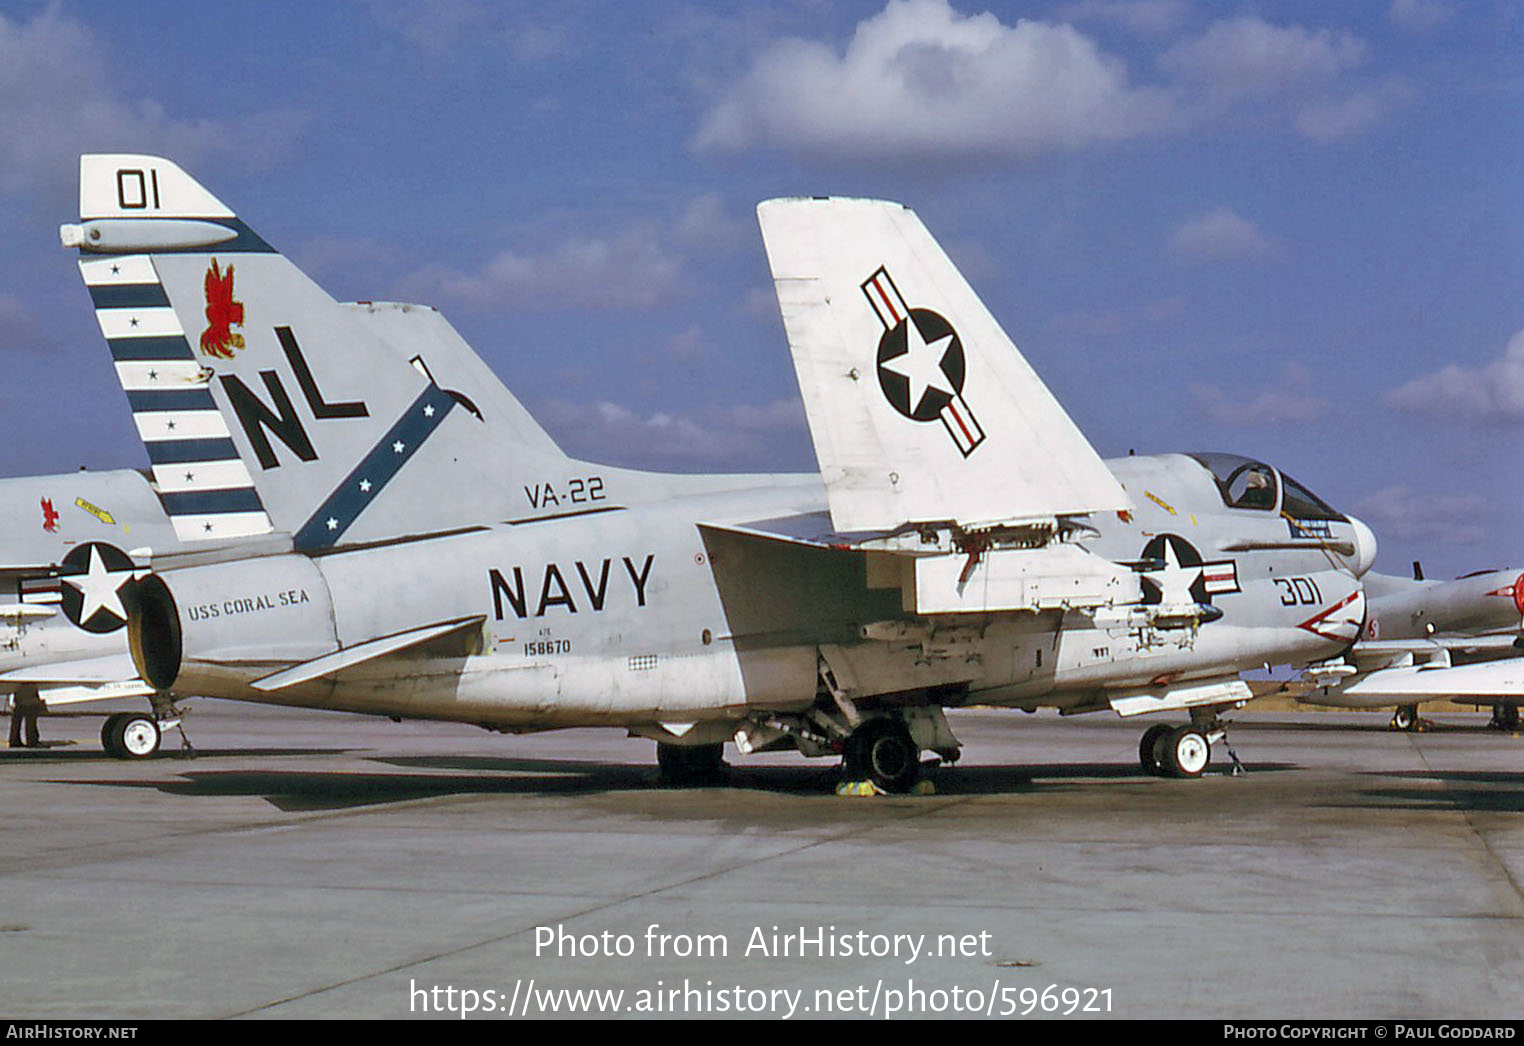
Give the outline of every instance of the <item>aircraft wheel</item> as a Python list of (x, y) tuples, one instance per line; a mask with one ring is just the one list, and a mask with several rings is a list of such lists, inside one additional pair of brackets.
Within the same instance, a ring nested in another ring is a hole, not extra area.
[(1170, 725), (1161, 723), (1150, 726), (1143, 734), (1139, 744), (1139, 753), (1140, 763), (1145, 773), (1155, 776), (1160, 776), (1162, 772), (1159, 744), (1173, 729)]
[(1413, 730), (1418, 722), (1418, 713), (1416, 705), (1401, 705), (1396, 708), (1390, 723), (1390, 728), (1398, 730)]
[(123, 717), (117, 734), (119, 749), (117, 753), (120, 757), (131, 759), (145, 759), (157, 753), (161, 739), (161, 733), (155, 720), (148, 715), (128, 714)]
[(1491, 729), (1507, 732), (1515, 732), (1519, 730), (1520, 718), (1518, 705), (1498, 703), (1494, 705), (1491, 719), (1488, 725)]
[(725, 767), (723, 759), (723, 742), (708, 745), (686, 746), (657, 742), (657, 756), (662, 785), (672, 787), (699, 787), (723, 783)]
[(914, 787), (920, 773), (919, 750), (904, 722), (897, 717), (883, 716), (863, 722), (847, 739), (842, 770), (850, 781), (868, 780), (887, 793), (905, 793)]
[(101, 728), (101, 740), (103, 748), (108, 755), (114, 758), (123, 758), (125, 754), (121, 747), (121, 729), (123, 724), (130, 715), (126, 713), (116, 713), (107, 717)]
[(1169, 776), (1183, 778), (1195, 778), (1201, 776), (1209, 763), (1211, 754), (1210, 743), (1202, 732), (1190, 726), (1183, 726), (1172, 729), (1160, 746), (1161, 752), (1160, 760), (1163, 771)]

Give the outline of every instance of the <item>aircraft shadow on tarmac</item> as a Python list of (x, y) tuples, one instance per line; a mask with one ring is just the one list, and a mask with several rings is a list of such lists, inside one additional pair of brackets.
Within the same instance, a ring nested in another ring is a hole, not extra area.
[[(818, 766), (742, 766), (729, 768), (725, 784), (705, 789), (660, 789), (655, 765), (589, 761), (483, 757), (401, 757), (375, 760), (403, 771), (395, 773), (358, 770), (239, 769), (186, 769), (165, 780), (126, 779), (58, 782), (68, 784), (155, 790), (168, 795), (191, 797), (258, 797), (285, 812), (345, 810), (438, 798), (496, 795), (563, 796), (632, 793), (712, 792), (737, 796), (747, 792), (832, 798), (838, 775), (834, 764)], [(985, 765), (938, 769), (928, 764), (925, 776), (935, 788), (932, 798), (1082, 790), (1097, 781), (1154, 783), (1133, 763)], [(1255, 773), (1276, 772), (1294, 768), (1284, 763), (1254, 766)], [(1159, 786), (1191, 787), (1191, 782), (1158, 781)], [(1208, 776), (1223, 776), (1229, 771), (1214, 764)], [(896, 799), (919, 801), (927, 796), (905, 796)]]
[(1505, 813), (1524, 813), (1524, 773), (1493, 771), (1404, 771), (1370, 776), (1442, 783), (1444, 788), (1402, 787), (1372, 788), (1363, 792), (1364, 801), (1354, 800), (1329, 805), (1347, 806), (1358, 805), (1384, 809), (1440, 809), (1448, 811)]
[[(46, 742), (35, 748), (12, 750), (0, 748), (0, 765), (7, 763), (74, 764), (101, 762), (118, 763), (117, 759), (98, 748), (78, 746), (73, 740)], [(182, 761), (189, 763), (199, 759), (313, 756), (336, 756), (345, 754), (350, 749), (340, 748), (295, 748), (285, 747), (224, 749), (212, 748), (197, 748), (189, 752), (166, 746), (151, 762), (165, 762)]]

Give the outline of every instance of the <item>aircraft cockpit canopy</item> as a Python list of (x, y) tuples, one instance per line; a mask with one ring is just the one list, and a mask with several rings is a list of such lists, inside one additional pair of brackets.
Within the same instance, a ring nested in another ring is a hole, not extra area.
[(1265, 463), (1237, 455), (1217, 453), (1200, 453), (1189, 455), (1211, 472), (1225, 504), (1231, 508), (1279, 512), (1292, 519), (1309, 520), (1348, 521), (1344, 515), (1336, 511), (1298, 482)]

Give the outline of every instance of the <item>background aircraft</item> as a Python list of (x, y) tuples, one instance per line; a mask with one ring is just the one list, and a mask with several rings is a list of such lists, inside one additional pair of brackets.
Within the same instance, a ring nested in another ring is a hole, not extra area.
[(243, 549), (160, 555), (127, 602), (133, 659), (150, 685), (215, 696), (473, 723), (503, 731), (614, 724), (654, 739), (670, 776), (715, 772), (726, 740), (746, 752), (779, 747), (844, 755), (846, 776), (898, 791), (914, 784), (923, 748), (951, 758), (958, 748), (941, 709), (970, 701), (1072, 712), (1190, 710), (1189, 726), (1150, 728), (1139, 747), (1144, 766), (1190, 777), (1202, 772), (1223, 729), (1217, 714), (1249, 697), (1236, 672), (1249, 664), (1324, 660), (1356, 639), (1365, 609), (1359, 578), (1376, 554), (1372, 534), (1266, 464), (1224, 455), (1138, 457), (1103, 463), (911, 212), (895, 204), (848, 200), (773, 200), (758, 211), (824, 480), (813, 476), (671, 476), (604, 468), (564, 457), (497, 383), (449, 379), (389, 348), (447, 328), (429, 309), (335, 302), (169, 160), (101, 154), (81, 160), (80, 224), (66, 227), (170, 514), (178, 532), (262, 539)]
[(1427, 725), (1418, 714), (1418, 702), (1449, 698), (1460, 704), (1492, 707), (1491, 728), (1512, 731), (1519, 729), (1519, 702), (1524, 699), (1524, 661), (1518, 659), (1524, 634), (1524, 570), (1481, 571), (1452, 581), (1413, 579), (1370, 573), (1364, 577), (1368, 608), (1362, 640), (1341, 659), (1311, 667), (1300, 682), (1299, 701), (1310, 704), (1354, 708), (1395, 707), (1391, 725), (1397, 729), (1423, 729)]
[[(156, 695), (138, 676), (127, 651), (125, 597), (137, 568), (130, 551), (145, 548), (174, 549), (179, 543), (160, 502), (146, 477), (131, 469), (0, 480), (0, 533), (5, 534), (0, 572), (0, 691), (16, 705), (40, 699), (45, 710), (87, 702)], [(102, 741), (109, 753), (140, 758), (158, 749), (160, 730), (179, 725), (179, 714), (166, 698), (158, 698), (154, 712), (110, 714), (102, 728)]]

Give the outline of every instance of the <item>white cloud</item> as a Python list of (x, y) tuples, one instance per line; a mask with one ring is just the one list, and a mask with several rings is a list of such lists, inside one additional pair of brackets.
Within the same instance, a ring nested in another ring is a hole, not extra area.
[(1405, 485), (1397, 484), (1378, 489), (1356, 502), (1349, 511), (1373, 528), (1377, 534), (1407, 541), (1426, 541), (1467, 544), (1477, 543), (1487, 534), (1481, 522), (1487, 507), (1486, 499), (1477, 495), (1430, 495), (1422, 494)]
[(534, 310), (578, 306), (615, 309), (649, 308), (667, 299), (681, 288), (682, 259), (670, 252), (654, 230), (632, 230), (615, 237), (574, 237), (534, 254), (505, 249), (488, 260), (479, 271), (468, 273), (444, 266), (431, 266), (401, 281), (406, 294), (419, 301), (455, 301), (481, 309)]
[(1170, 236), (1169, 245), (1171, 251), (1184, 257), (1200, 260), (1219, 260), (1263, 256), (1272, 252), (1271, 244), (1255, 225), (1228, 208), (1220, 207), (1214, 210), (1187, 220)]
[(1328, 82), (1365, 62), (1367, 45), (1349, 32), (1328, 29), (1310, 30), (1296, 26), (1278, 27), (1250, 15), (1213, 23), (1204, 33), (1171, 46), (1159, 57), (1160, 66), (1181, 81), (1197, 84), (1219, 99), (1228, 100), (1242, 96), (1300, 92)]
[(1326, 414), (1332, 406), (1328, 400), (1312, 395), (1311, 375), (1303, 365), (1293, 363), (1287, 366), (1279, 387), (1266, 389), (1253, 396), (1234, 396), (1215, 386), (1193, 385), (1190, 391), (1198, 414), (1210, 421), (1229, 424), (1305, 423), (1314, 421)]
[(673, 235), (682, 245), (704, 249), (727, 249), (753, 244), (756, 234), (755, 219), (739, 219), (728, 214), (720, 197), (712, 193), (700, 196), (687, 205), (673, 222)]
[[(633, 224), (620, 233), (564, 234), (551, 241), (543, 227), (524, 231), (522, 236), (538, 245), (504, 250), (485, 260), (477, 271), (465, 271), (445, 265), (426, 266), (399, 281), (398, 292), (411, 300), (461, 303), (475, 308), (526, 311), (572, 307), (603, 309), (647, 309), (678, 297), (689, 289), (688, 264), (692, 255), (754, 248), (756, 226), (727, 212), (720, 196), (706, 193), (674, 208), (666, 218)], [(571, 220), (606, 228), (608, 218), (600, 213), (592, 222), (585, 216), (571, 216)]]
[[(29, 21), (0, 18), (0, 190), (20, 190), (74, 182), (78, 154), (94, 151), (156, 152), (173, 156), (184, 167), (210, 156), (237, 153), (245, 165), (274, 163), (290, 146), (306, 119), (299, 114), (281, 109), (243, 115), (237, 119), (237, 133), (218, 121), (175, 119), (155, 99), (122, 97), (117, 78), (107, 74), (119, 66), (85, 26), (61, 14), (52, 6)], [(259, 141), (259, 149), (248, 149), (250, 141)]]
[(1348, 31), (1272, 25), (1253, 15), (1217, 21), (1199, 35), (1178, 42), (1161, 53), (1158, 66), (1176, 81), (1182, 106), (1194, 120), (1257, 112), (1290, 117), (1291, 126), (1303, 136), (1320, 142), (1348, 138), (1374, 125), (1414, 93), (1394, 77), (1372, 85), (1357, 72), (1366, 64), (1371, 50), (1366, 42)]
[(1383, 398), (1385, 405), (1399, 411), (1424, 415), (1465, 424), (1484, 426), (1524, 426), (1524, 329), (1513, 335), (1499, 358), (1479, 368), (1467, 368), (1452, 364), (1438, 371), (1418, 377), (1387, 393)]
[(1296, 118), (1295, 125), (1298, 131), (1310, 139), (1328, 141), (1348, 138), (1379, 122), (1396, 107), (1410, 99), (1413, 92), (1399, 80), (1389, 80), (1374, 86), (1358, 89), (1344, 97), (1312, 102)]
[(637, 467), (689, 471), (760, 469), (776, 470), (788, 464), (780, 455), (780, 445), (793, 446), (795, 458), (800, 441), (807, 443), (807, 428), (801, 402), (796, 397), (761, 405), (715, 406), (684, 413), (661, 411), (644, 414), (604, 400), (591, 405), (561, 400), (548, 402), (537, 409), (535, 414), (570, 455)]
[(1024, 20), (1008, 27), (990, 13), (962, 17), (944, 0), (891, 0), (881, 13), (861, 22), (844, 52), (814, 40), (784, 39), (769, 46), (729, 95), (709, 111), (695, 139), (697, 147), (734, 151), (768, 144), (819, 156), (853, 159), (932, 157), (949, 161), (994, 156), (1025, 156), (1147, 134), (1160, 128), (1169, 117), (1169, 106), (1161, 91), (1131, 86), (1125, 65), (1071, 26)]

